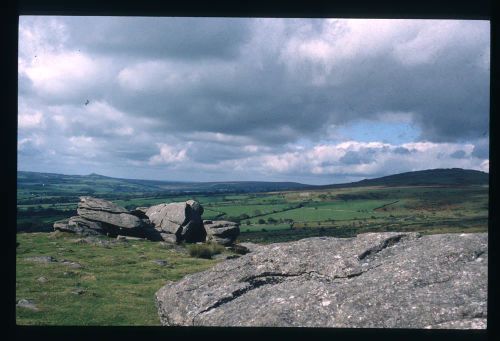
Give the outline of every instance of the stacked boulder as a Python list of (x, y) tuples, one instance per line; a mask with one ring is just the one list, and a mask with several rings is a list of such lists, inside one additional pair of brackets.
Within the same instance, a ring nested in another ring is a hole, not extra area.
[(144, 238), (156, 241), (160, 240), (178, 243), (183, 242), (191, 243), (211, 241), (227, 246), (233, 244), (240, 231), (237, 223), (226, 221), (205, 221), (205, 225), (201, 217), (204, 211), (203, 207), (197, 202), (193, 200), (179, 203), (160, 204), (150, 207), (139, 207), (130, 211), (111, 202), (101, 199), (86, 196), (80, 198), (77, 210), (78, 216), (55, 222), (53, 226), (55, 230), (77, 233), (83, 235), (91, 235), (106, 234), (110, 236), (127, 236)]
[(65, 220), (61, 220), (54, 223), (54, 229), (57, 230), (76, 233), (84, 235), (106, 234), (110, 236), (125, 235), (145, 238), (146, 237), (153, 239), (155, 232), (147, 219), (139, 217), (131, 213), (124, 208), (108, 201), (86, 196), (80, 198), (77, 210), (78, 215)]
[(222, 245), (227, 246), (233, 244), (240, 232), (239, 225), (238, 223), (227, 221), (219, 221), (203, 220), (204, 226), (207, 232), (207, 241), (212, 241)]
[(177, 203), (161, 204), (150, 207), (145, 213), (151, 222), (160, 233), (164, 240), (179, 242), (185, 241), (189, 243), (204, 242), (207, 235), (201, 217), (203, 213), (203, 207), (197, 202), (193, 200), (189, 200), (183, 203)]

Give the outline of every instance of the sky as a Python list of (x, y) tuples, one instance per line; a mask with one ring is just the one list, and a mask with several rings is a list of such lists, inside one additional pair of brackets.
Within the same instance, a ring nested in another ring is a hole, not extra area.
[(113, 177), (181, 181), (292, 181), (310, 184), (342, 183), (404, 172), (435, 168), (463, 168), (489, 172), (489, 110), (490, 26), (488, 21), (473, 20), (315, 19), (246, 18), (110, 17), (21, 16), (19, 22), (18, 85), (18, 170), (82, 175), (94, 173)]

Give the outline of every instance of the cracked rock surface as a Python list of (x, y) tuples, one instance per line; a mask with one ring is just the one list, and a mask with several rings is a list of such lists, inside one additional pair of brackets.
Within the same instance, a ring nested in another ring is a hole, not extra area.
[(141, 227), (143, 223), (139, 218), (129, 213), (126, 209), (106, 200), (86, 196), (82, 196), (78, 205), (77, 212), (80, 217), (91, 221), (104, 223), (121, 228), (132, 229)]
[(172, 240), (176, 242), (186, 241), (190, 243), (197, 242), (204, 242), (206, 238), (206, 233), (201, 216), (203, 212), (203, 207), (197, 202), (193, 200), (189, 200), (185, 202), (179, 203), (160, 204), (151, 207), (144, 213), (156, 229), (162, 233), (174, 235), (170, 238), (167, 236), (162, 236), (164, 240)]
[(210, 270), (190, 275), (178, 282), (169, 282), (157, 292), (155, 298), (162, 325), (200, 326), (242, 326), (376, 328), (438, 328), (477, 329), (486, 328), (487, 307), (487, 234), (449, 234), (421, 236), (416, 233), (363, 233), (354, 238), (315, 237), (292, 242), (260, 246), (246, 255), (219, 263)]

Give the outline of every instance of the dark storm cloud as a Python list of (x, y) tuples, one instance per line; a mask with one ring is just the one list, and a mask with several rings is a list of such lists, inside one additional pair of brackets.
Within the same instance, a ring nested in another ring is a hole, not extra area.
[[(398, 111), (412, 113), (414, 121), (421, 127), (422, 138), (430, 141), (451, 142), (477, 137), (488, 128), (489, 69), (477, 64), (488, 44), (487, 34), (474, 41), (469, 39), (464, 44), (457, 39), (453, 40), (436, 56), (425, 62), (406, 65), (394, 60), (391, 48), (374, 56), (355, 55), (337, 63), (327, 72), (325, 81), (319, 85), (310, 83), (317, 69), (322, 70), (319, 62), (299, 63), (291, 69), (286, 67), (293, 55), (280, 59), (280, 54), (285, 47), (287, 35), (281, 43), (281, 48), (261, 55), (262, 64), (255, 63), (252, 48), (243, 49), (237, 63), (205, 63), (202, 72), (196, 72), (198, 64), (181, 64), (179, 69), (173, 68), (170, 73), (180, 73), (180, 87), (159, 86), (155, 90), (123, 96), (114, 96), (113, 104), (123, 109), (133, 110), (137, 114), (156, 116), (168, 127), (183, 130), (216, 131), (246, 135), (253, 135), (272, 143), (290, 142), (303, 135), (313, 136), (323, 133), (327, 124), (342, 124), (360, 118), (371, 118), (377, 113)], [(286, 27), (290, 35), (300, 27), (291, 25)], [(315, 22), (313, 33), (318, 31), (319, 22)], [(189, 81), (191, 75), (196, 81)]]
[[(432, 141), (447, 142), (479, 137), (488, 127), (489, 99), (489, 72), (471, 65), (474, 54), (470, 54), (470, 58), (464, 58), (460, 61), (443, 57), (429, 64), (405, 67), (397, 64), (388, 56), (381, 56), (376, 59), (353, 61), (348, 65), (343, 66), (349, 76), (338, 86), (332, 86), (332, 107), (345, 114), (335, 118), (338, 123), (343, 123), (354, 118), (368, 118), (377, 112), (392, 111), (410, 112), (422, 131), (422, 138)], [(450, 53), (462, 53), (459, 49), (450, 51)]]
[(165, 58), (169, 57), (187, 59), (214, 58), (236, 58), (239, 53), (240, 45), (246, 42), (250, 37), (249, 27), (236, 19), (198, 18), (192, 18), (126, 17), (64, 17), (63, 22), (67, 25), (71, 40), (69, 47), (79, 47), (90, 52), (109, 54), (116, 56), (158, 58)]
[(193, 147), (188, 149), (187, 154), (193, 161), (201, 163), (208, 164), (217, 163), (221, 161), (228, 160), (243, 158), (249, 155), (249, 153), (245, 153), (241, 148), (235, 147), (229, 144), (211, 143), (206, 142), (197, 144)]
[[(416, 28), (414, 36), (396, 32), (390, 41), (381, 41), (386, 48), (371, 54), (362, 49), (348, 58), (335, 60), (337, 46), (331, 40), (332, 35), (338, 34), (345, 39), (351, 34), (347, 26), (335, 32), (322, 20), (286, 20), (264, 32), (258, 30), (259, 23), (252, 19), (188, 18), (119, 18), (65, 17), (60, 20), (66, 27), (66, 49), (79, 49), (97, 57), (102, 54), (109, 58), (105, 68), (93, 82), (75, 82), (64, 91), (45, 96), (48, 103), (72, 100), (74, 104), (89, 97), (95, 100), (106, 100), (121, 111), (158, 119), (157, 129), (181, 131), (208, 131), (253, 136), (269, 144), (291, 142), (302, 136), (319, 138), (329, 124), (344, 124), (356, 119), (371, 118), (378, 113), (399, 111), (410, 113), (421, 129), (422, 138), (431, 141), (451, 142), (477, 137), (488, 128), (489, 69), (477, 65), (489, 43), (486, 24), (479, 31), (473, 24), (463, 22), (452, 29), (460, 30), (449, 38), (427, 44), (443, 44), (438, 53), (421, 62), (404, 63), (405, 58), (414, 58), (411, 50), (395, 57), (394, 52), (401, 40), (410, 41), (433, 23), (428, 22)], [(299, 52), (286, 50), (297, 36), (304, 40), (327, 39), (332, 46), (331, 56), (319, 60), (312, 58), (304, 61)], [(278, 35), (278, 39), (266, 41), (266, 33)], [(471, 29), (478, 31), (473, 40), (467, 35)], [(324, 79), (318, 83), (314, 79), (319, 73)], [(129, 56), (141, 57), (135, 63)], [(325, 61), (332, 64), (324, 70)], [(20, 81), (24, 88), (28, 82)]]

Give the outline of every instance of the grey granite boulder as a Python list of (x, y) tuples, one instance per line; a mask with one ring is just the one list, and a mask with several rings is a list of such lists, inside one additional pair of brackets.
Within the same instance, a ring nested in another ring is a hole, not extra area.
[(203, 215), (204, 211), (204, 209), (200, 203), (194, 200), (190, 200), (186, 201), (186, 204), (190, 206), (191, 210), (197, 215), (201, 217)]
[(77, 212), (79, 216), (88, 220), (95, 221), (120, 228), (131, 229), (135, 229), (140, 228), (143, 224), (142, 220), (138, 217), (131, 214), (126, 209), (106, 200), (89, 197), (80, 197), (80, 201), (78, 205)]
[(87, 236), (92, 235), (96, 235), (104, 233), (102, 226), (100, 222), (91, 221), (84, 218), (77, 216), (75, 216), (68, 219), (60, 220), (55, 222), (53, 226), (54, 230), (58, 230), (64, 232), (68, 232), (75, 233), (81, 235)]
[(144, 212), (144, 208), (138, 208), (131, 213), (124, 208), (105, 200), (86, 196), (80, 198), (77, 210), (78, 215), (67, 219), (56, 221), (53, 226), (55, 230), (70, 232), (86, 236), (104, 234), (111, 236), (124, 235), (143, 238), (158, 241), (162, 239), (159, 233), (151, 224)]
[(219, 263), (209, 270), (187, 276), (179, 282), (169, 282), (156, 293), (155, 297), (161, 324), (172, 326), (247, 326), (373, 328), (486, 328), (487, 308), (487, 265), (488, 261), (487, 234), (448, 234), (420, 236), (414, 233), (363, 233), (354, 238), (313, 237), (294, 242), (267, 245), (256, 248), (246, 255)]
[(35, 311), (39, 311), (40, 309), (38, 308), (33, 300), (23, 299), (19, 299), (16, 305), (16, 307), (24, 308)]
[(145, 212), (150, 221), (160, 232), (175, 235), (176, 237), (176, 242), (185, 241), (191, 243), (205, 241), (206, 237), (206, 232), (203, 226), (201, 215), (203, 213), (203, 209), (201, 205), (195, 201), (191, 200), (181, 203), (160, 204), (151, 207)]
[(229, 245), (233, 243), (236, 239), (240, 233), (239, 224), (234, 222), (228, 221), (218, 221), (204, 220), (204, 226), (207, 233), (207, 241), (213, 241), (222, 245)]
[(170, 203), (168, 204), (160, 204), (152, 206), (146, 211), (146, 215), (149, 219), (152, 224), (158, 229), (166, 232), (176, 234), (181, 227), (187, 223), (189, 212), (189, 206), (185, 203)]

